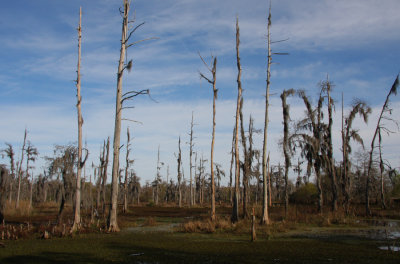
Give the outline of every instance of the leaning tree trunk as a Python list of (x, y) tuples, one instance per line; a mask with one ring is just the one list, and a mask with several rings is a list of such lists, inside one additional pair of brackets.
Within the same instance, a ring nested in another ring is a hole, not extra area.
[(77, 91), (77, 105), (76, 103), (78, 118), (78, 161), (77, 170), (76, 185), (74, 215), (74, 220), (73, 225), (71, 229), (71, 233), (75, 231), (79, 228), (80, 222), (80, 214), (81, 192), (81, 186), (82, 154), (82, 128), (83, 122), (81, 110), (81, 96), (80, 92), (81, 88), (80, 70), (81, 60), (81, 43), (82, 33), (81, 29), (82, 13), (82, 8), (80, 8), (79, 18), (78, 35), (78, 54), (77, 77), (76, 85)]
[(120, 230), (118, 226), (117, 219), (118, 193), (118, 186), (119, 164), (119, 155), (120, 139), (121, 129), (122, 107), (122, 88), (124, 65), (126, 49), (126, 43), (128, 28), (128, 17), (130, 4), (128, 0), (124, 0), (124, 8), (123, 15), (122, 32), (121, 43), (120, 56), (118, 68), (117, 81), (116, 106), (115, 119), (114, 135), (113, 146), (113, 158), (112, 173), (111, 196), (111, 202), (109, 215), (108, 220), (108, 231), (116, 232)]
[(397, 89), (399, 85), (399, 74), (392, 86), (390, 91), (387, 96), (378, 119), (376, 130), (375, 130), (373, 138), (371, 142), (371, 149), (369, 154), (369, 158), (367, 176), (366, 182), (365, 199), (365, 204), (366, 214), (370, 216), (371, 212), (369, 204), (369, 194), (370, 176), (372, 168), (373, 157), (373, 153), (375, 146), (376, 135), (380, 134), (381, 125), (381, 121), (384, 117), (384, 113), (387, 112), (391, 113), (390, 109), (388, 109), (389, 101), (390, 97), (392, 94), (396, 95), (397, 93)]
[(238, 136), (239, 128), (240, 104), (242, 96), (241, 77), (241, 68), (239, 52), (240, 38), (239, 21), (237, 16), (236, 23), (236, 53), (238, 73), (237, 79), (238, 89), (237, 105), (236, 112), (235, 136), (235, 190), (234, 195), (233, 208), (231, 220), (234, 223), (238, 221), (239, 217), (239, 199), (240, 171), (239, 148), (238, 141), (239, 143), (239, 134)]

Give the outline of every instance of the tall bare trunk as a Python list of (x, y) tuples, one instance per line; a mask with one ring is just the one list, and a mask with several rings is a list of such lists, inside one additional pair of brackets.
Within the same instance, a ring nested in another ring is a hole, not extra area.
[(236, 53), (238, 73), (237, 77), (238, 91), (237, 103), (236, 114), (235, 137), (235, 188), (234, 199), (233, 210), (231, 220), (233, 222), (237, 222), (239, 218), (239, 201), (240, 171), (239, 148), (238, 141), (239, 143), (239, 134), (238, 136), (239, 128), (240, 104), (242, 96), (241, 77), (241, 68), (239, 52), (240, 38), (239, 24), (239, 20), (237, 16), (236, 23)]
[(212, 79), (207, 78), (206, 76), (201, 73), (200, 72), (200, 77), (205, 79), (206, 80), (211, 84), (212, 84), (213, 90), (213, 125), (212, 132), (211, 153), (211, 159), (210, 163), (211, 171), (211, 220), (214, 221), (215, 219), (215, 187), (214, 166), (214, 153), (215, 131), (215, 127), (216, 123), (215, 119), (216, 111), (216, 102), (218, 89), (217, 91), (216, 86), (216, 72), (217, 58), (215, 57), (213, 61), (213, 65), (212, 69), (207, 65), (201, 56), (200, 57), (203, 62), (211, 73), (212, 75)]
[(121, 127), (122, 105), (122, 89), (124, 66), (125, 57), (126, 49), (126, 42), (128, 30), (128, 18), (130, 3), (128, 0), (123, 0), (124, 8), (123, 12), (122, 33), (121, 40), (120, 57), (118, 66), (116, 99), (115, 122), (114, 130), (113, 151), (112, 180), (111, 189), (111, 203), (109, 215), (108, 220), (108, 227), (109, 231), (119, 231), (117, 220), (118, 185), (119, 163), (119, 153), (120, 141)]
[(261, 224), (269, 224), (268, 206), (267, 181), (267, 147), (268, 125), (268, 121), (269, 123), (268, 116), (269, 101), (270, 81), (270, 69), (272, 60), (271, 51), (271, 41), (270, 37), (271, 17), (271, 4), (269, 9), (268, 24), (267, 42), (268, 50), (267, 74), (266, 96), (265, 109), (264, 131), (263, 148), (263, 160), (262, 164), (263, 172), (263, 204), (262, 209)]
[(79, 18), (78, 35), (78, 53), (77, 76), (76, 84), (77, 92), (77, 105), (76, 103), (78, 118), (78, 161), (77, 170), (76, 185), (74, 215), (74, 220), (73, 225), (71, 229), (71, 233), (75, 231), (79, 228), (80, 222), (80, 215), (81, 193), (81, 186), (82, 154), (82, 130), (83, 120), (81, 110), (81, 92), (80, 94), (81, 86), (81, 77), (80, 73), (81, 57), (81, 44), (82, 32), (81, 28), (82, 14), (82, 8), (80, 8)]

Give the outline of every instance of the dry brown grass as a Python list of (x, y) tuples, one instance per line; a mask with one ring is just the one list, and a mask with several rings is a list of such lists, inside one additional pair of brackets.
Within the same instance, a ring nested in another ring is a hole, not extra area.
[(192, 220), (182, 224), (180, 230), (180, 231), (188, 233), (213, 233), (217, 231), (224, 231), (231, 230), (233, 225), (232, 226), (231, 221), (226, 218), (219, 217), (221, 218), (217, 218), (213, 223), (210, 219)]
[(14, 200), (11, 204), (8, 202), (7, 202), (5, 207), (5, 211), (4, 211), (6, 216), (28, 216), (32, 214), (33, 210), (33, 208), (29, 208), (29, 201), (20, 201), (19, 203), (19, 207), (17, 208), (15, 208), (15, 202)]

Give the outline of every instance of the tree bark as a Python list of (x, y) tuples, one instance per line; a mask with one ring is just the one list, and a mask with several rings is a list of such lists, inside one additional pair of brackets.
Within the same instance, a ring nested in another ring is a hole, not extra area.
[(123, 12), (122, 33), (121, 40), (120, 57), (118, 66), (116, 99), (115, 122), (114, 130), (113, 151), (112, 180), (111, 189), (111, 203), (109, 215), (108, 220), (108, 230), (112, 232), (117, 232), (120, 230), (118, 226), (117, 219), (118, 185), (119, 163), (119, 154), (120, 140), (121, 128), (122, 106), (122, 89), (124, 66), (125, 57), (126, 49), (126, 43), (128, 28), (128, 18), (130, 3), (128, 0), (123, 0), (124, 8)]
[(71, 229), (71, 233), (79, 229), (80, 221), (80, 215), (81, 193), (81, 181), (82, 159), (82, 130), (83, 120), (81, 110), (81, 92), (80, 94), (81, 86), (81, 77), (80, 73), (81, 59), (81, 44), (82, 32), (81, 28), (82, 16), (82, 8), (80, 8), (79, 18), (78, 35), (78, 53), (77, 76), (76, 84), (77, 92), (77, 105), (76, 103), (78, 118), (78, 159), (76, 183), (74, 219), (73, 225)]
[(269, 9), (268, 24), (267, 42), (268, 50), (267, 74), (266, 96), (265, 109), (264, 131), (263, 148), (263, 160), (262, 164), (263, 172), (263, 204), (262, 209), (261, 224), (269, 224), (268, 206), (267, 181), (267, 147), (268, 125), (269, 121), (268, 118), (269, 110), (268, 112), (269, 105), (269, 101), (270, 79), (270, 69), (272, 61), (271, 50), (270, 28), (271, 26), (271, 4)]
[(215, 119), (216, 111), (216, 102), (218, 89), (217, 91), (216, 86), (216, 70), (217, 58), (215, 58), (214, 61), (212, 70), (213, 80), (213, 84), (212, 82), (213, 88), (213, 126), (212, 133), (211, 154), (211, 159), (210, 163), (211, 169), (211, 221), (215, 221), (216, 216), (215, 199), (215, 186), (214, 165), (214, 151), (215, 133), (215, 129), (216, 123)]
[(233, 210), (231, 220), (234, 223), (238, 221), (239, 217), (239, 199), (240, 171), (239, 148), (238, 141), (239, 143), (239, 128), (240, 106), (240, 102), (242, 97), (241, 76), (241, 68), (239, 52), (240, 38), (239, 24), (239, 20), (237, 16), (236, 23), (236, 53), (238, 73), (237, 77), (238, 91), (237, 103), (236, 114), (235, 137), (235, 186), (234, 199)]

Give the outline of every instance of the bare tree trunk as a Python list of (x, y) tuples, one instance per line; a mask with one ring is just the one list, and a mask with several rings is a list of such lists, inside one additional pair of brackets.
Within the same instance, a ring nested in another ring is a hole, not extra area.
[(77, 172), (76, 185), (74, 215), (74, 220), (73, 225), (70, 232), (73, 232), (79, 229), (80, 221), (80, 214), (81, 192), (81, 185), (82, 153), (82, 128), (83, 122), (81, 110), (81, 96), (80, 92), (81, 88), (80, 68), (81, 62), (81, 44), (82, 32), (81, 28), (82, 14), (82, 8), (80, 8), (79, 18), (78, 35), (78, 54), (77, 77), (76, 83), (77, 93), (77, 103), (76, 108), (77, 106), (78, 120), (78, 159)]
[(210, 164), (211, 168), (211, 221), (215, 221), (216, 216), (215, 193), (215, 187), (214, 166), (214, 162), (213, 164), (214, 158), (214, 152), (215, 132), (215, 127), (216, 123), (215, 119), (216, 109), (215, 103), (217, 96), (217, 91), (218, 91), (215, 86), (215, 81), (216, 81), (215, 77), (216, 69), (216, 64), (217, 60), (215, 57), (214, 61), (213, 72), (213, 128), (212, 133), (211, 154), (211, 160)]
[(27, 135), (27, 129), (25, 129), (24, 135), (24, 139), (21, 154), (21, 159), (19, 163), (18, 170), (18, 186), (17, 195), (16, 204), (16, 208), (19, 208), (20, 194), (21, 188), (22, 172), (23, 174), (22, 170), (23, 158), (24, 160), (25, 147)]
[(270, 37), (271, 17), (271, 4), (269, 9), (268, 24), (267, 43), (268, 49), (268, 53), (267, 74), (266, 97), (265, 116), (264, 129), (263, 152), (263, 161), (262, 165), (263, 171), (263, 204), (262, 209), (261, 224), (269, 224), (268, 206), (267, 181), (267, 147), (268, 125), (268, 121), (269, 123), (268, 116), (269, 101), (270, 79), (270, 71), (272, 55), (271, 52), (271, 41)]
[(215, 187), (214, 166), (214, 153), (215, 131), (215, 127), (216, 123), (215, 119), (216, 111), (216, 102), (218, 89), (217, 91), (216, 86), (216, 72), (217, 58), (215, 57), (213, 61), (213, 66), (211, 70), (209, 67), (202, 58), (200, 55), (200, 57), (208, 69), (212, 74), (212, 78), (211, 80), (206, 77), (201, 73), (200, 74), (201, 78), (203, 78), (208, 81), (212, 85), (213, 89), (213, 127), (212, 132), (211, 153), (211, 160), (210, 164), (211, 170), (211, 220), (215, 222)]
[(111, 203), (109, 215), (108, 220), (108, 227), (109, 231), (115, 232), (119, 231), (117, 220), (118, 184), (119, 162), (119, 153), (120, 141), (121, 127), (122, 105), (122, 83), (123, 79), (124, 65), (126, 49), (126, 42), (128, 30), (128, 18), (130, 3), (128, 0), (123, 0), (124, 5), (123, 16), (122, 30), (121, 43), (120, 56), (118, 68), (117, 81), (116, 106), (115, 119), (114, 135), (113, 146), (113, 158), (112, 173), (111, 196)]
[(235, 188), (234, 199), (233, 210), (231, 220), (234, 223), (238, 221), (239, 217), (239, 199), (240, 171), (239, 148), (238, 141), (239, 143), (239, 134), (238, 136), (239, 128), (240, 104), (242, 96), (241, 77), (241, 69), (239, 51), (240, 39), (239, 20), (237, 16), (236, 23), (236, 53), (238, 73), (237, 81), (238, 85), (238, 89), (237, 106), (236, 110), (235, 141)]

